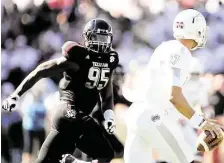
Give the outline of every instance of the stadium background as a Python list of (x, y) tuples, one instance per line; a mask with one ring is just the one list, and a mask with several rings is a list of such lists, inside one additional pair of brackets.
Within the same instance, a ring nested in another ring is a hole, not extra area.
[[(162, 41), (173, 39), (172, 34), (172, 21), (177, 13), (181, 10), (187, 8), (194, 8), (200, 11), (206, 17), (209, 27), (208, 41), (206, 48), (193, 52), (194, 56), (198, 59), (196, 63), (201, 63), (192, 70), (192, 76), (191, 85), (186, 87), (186, 91), (192, 97), (193, 105), (203, 110), (207, 116), (214, 117), (224, 125), (224, 18), (224, 0), (98, 0), (94, 1), (88, 0), (1, 0), (1, 43), (1, 100), (5, 99), (19, 84), (28, 73), (40, 63), (49, 59), (55, 58), (61, 56), (61, 47), (65, 41), (71, 40), (73, 41), (82, 42), (82, 30), (85, 23), (92, 18), (99, 17), (109, 21), (113, 28), (114, 36), (113, 47), (118, 51), (120, 58), (120, 66), (117, 68), (114, 80), (116, 110), (115, 111), (118, 124), (116, 134), (121, 143), (124, 143), (125, 137), (125, 127), (124, 122), (125, 112), (130, 104), (124, 97), (131, 100), (130, 93), (135, 81), (135, 75), (145, 66), (154, 50)], [(1, 154), (2, 162), (10, 162), (14, 163), (21, 162), (22, 157), (23, 141), (27, 139), (24, 130), (30, 129), (27, 120), (27, 116), (44, 123), (43, 128), (47, 133), (49, 129), (51, 115), (55, 111), (54, 104), (58, 102), (57, 86), (60, 76), (42, 80), (37, 84), (22, 98), (18, 111), (11, 113), (7, 113), (1, 110)], [(224, 143), (219, 149), (197, 157), (205, 163), (224, 163)], [(183, 133), (187, 133), (193, 139), (197, 133), (192, 133), (192, 129), (186, 129), (186, 121), (180, 118), (177, 122), (183, 128)], [(38, 144), (35, 140), (31, 159), (35, 159), (39, 148)], [(36, 116), (38, 108), (42, 108), (41, 116)], [(28, 112), (29, 109), (34, 109), (33, 114)], [(77, 155), (84, 159), (87, 157), (83, 155)], [(114, 162), (123, 162), (115, 158)], [(155, 151), (154, 158), (159, 158)]]

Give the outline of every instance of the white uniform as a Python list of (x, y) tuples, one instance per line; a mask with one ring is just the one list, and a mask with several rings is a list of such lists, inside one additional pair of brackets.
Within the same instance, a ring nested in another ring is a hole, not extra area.
[(168, 110), (166, 110), (171, 104), (169, 100), (172, 86), (177, 86), (182, 87), (187, 79), (191, 65), (192, 57), (190, 51), (178, 41), (172, 40), (173, 41), (163, 42), (154, 52), (144, 74), (139, 79), (139, 85), (136, 92), (137, 96), (136, 100), (129, 109), (126, 121), (127, 123), (127, 139), (126, 139), (124, 155), (125, 163), (148, 163), (152, 162), (151, 149), (154, 148), (158, 151), (160, 156), (165, 160), (174, 163), (189, 163), (193, 161), (193, 153), (188, 145), (185, 141), (183, 136), (172, 117), (169, 114)]

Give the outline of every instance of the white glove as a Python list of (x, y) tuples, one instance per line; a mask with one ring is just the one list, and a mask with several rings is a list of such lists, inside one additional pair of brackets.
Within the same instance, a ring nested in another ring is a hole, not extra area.
[(2, 108), (3, 109), (7, 111), (11, 111), (9, 112), (16, 110), (17, 108), (19, 97), (18, 95), (12, 95), (7, 98), (7, 99), (3, 101)]
[(104, 122), (104, 126), (106, 130), (109, 134), (113, 134), (116, 128), (116, 124), (114, 118), (114, 112), (112, 110), (108, 110), (104, 112), (104, 116), (105, 120)]
[(116, 126), (115, 121), (111, 119), (107, 119), (106, 121), (105, 119), (104, 126), (106, 130), (109, 134), (113, 134), (116, 128)]

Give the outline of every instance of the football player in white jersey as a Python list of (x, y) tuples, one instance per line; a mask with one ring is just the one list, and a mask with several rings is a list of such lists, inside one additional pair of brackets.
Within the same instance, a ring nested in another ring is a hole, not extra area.
[(145, 71), (141, 77), (139, 77), (139, 85), (136, 89), (135, 93), (137, 94), (135, 101), (128, 110), (126, 122), (127, 122), (127, 137), (125, 145), (124, 157), (125, 163), (150, 163), (152, 160), (151, 153), (152, 149), (156, 149), (164, 160), (174, 163), (190, 163), (194, 161), (194, 157), (192, 149), (185, 141), (178, 128), (176, 128), (175, 122), (166, 109), (171, 104), (184, 116), (188, 119), (192, 126), (201, 130), (208, 130), (212, 132), (218, 132), (216, 126), (208, 119), (194, 111), (183, 95), (182, 92), (182, 88), (188, 77), (191, 64), (193, 58), (190, 51), (199, 48), (203, 48), (206, 42), (207, 36), (207, 29), (206, 20), (200, 12), (192, 9), (188, 9), (180, 12), (176, 17), (173, 24), (173, 29), (175, 40), (164, 42), (156, 48)]

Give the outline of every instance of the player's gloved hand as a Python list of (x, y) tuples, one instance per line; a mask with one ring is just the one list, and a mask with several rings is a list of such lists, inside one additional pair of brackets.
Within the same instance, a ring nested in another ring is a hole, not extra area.
[(7, 111), (11, 111), (9, 112), (16, 110), (17, 108), (19, 97), (18, 95), (12, 95), (10, 96), (6, 99), (3, 101), (2, 108), (3, 109)]
[(111, 110), (106, 110), (104, 113), (104, 119), (105, 117), (104, 126), (106, 130), (109, 134), (113, 134), (116, 128), (116, 124), (114, 118), (115, 120), (114, 116), (114, 112)]
[(115, 121), (111, 119), (107, 119), (106, 121), (105, 119), (104, 126), (106, 130), (109, 134), (113, 134), (116, 128), (116, 126)]
[(63, 163), (75, 163), (76, 161), (76, 159), (73, 155), (69, 154), (64, 154), (63, 156), (62, 154), (62, 159), (58, 162)]
[(222, 130), (220, 125), (216, 123), (215, 122), (215, 121), (211, 119), (207, 119), (207, 117), (205, 120), (199, 127), (200, 130), (208, 130), (211, 134), (213, 138), (217, 137), (218, 138), (222, 136)]
[(213, 138), (221, 136), (222, 132), (220, 126), (216, 123), (215, 122), (215, 121), (211, 119), (205, 118), (206, 117), (198, 113), (196, 113), (191, 117), (190, 122), (195, 128), (197, 128), (202, 131), (206, 130), (210, 132)]

